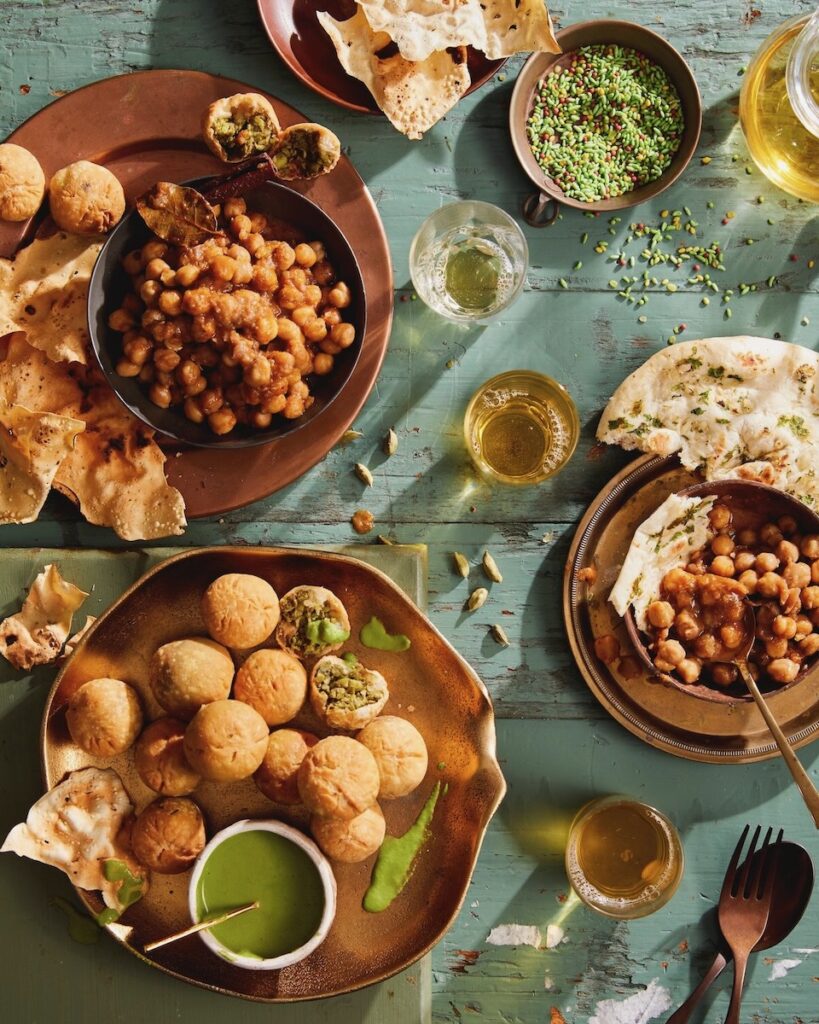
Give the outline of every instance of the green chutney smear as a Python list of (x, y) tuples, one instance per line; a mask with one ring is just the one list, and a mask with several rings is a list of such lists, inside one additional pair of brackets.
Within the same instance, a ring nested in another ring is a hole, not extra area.
[(368, 648), (393, 652), (404, 652), (411, 646), (411, 640), (404, 634), (388, 634), (382, 621), (374, 615), (368, 623), (363, 626), (360, 632), (360, 642)]
[(435, 786), (416, 820), (407, 832), (399, 837), (386, 836), (374, 867), (370, 885), (364, 897), (363, 906), (366, 911), (374, 913), (385, 910), (401, 892), (409, 880), (415, 860), (429, 835), (429, 828), (441, 790), (440, 780)]
[(299, 846), (277, 833), (257, 829), (237, 833), (216, 846), (207, 858), (198, 883), (196, 896), (197, 914), (200, 919), (258, 900), (260, 907), (209, 929), (216, 939), (231, 951), (244, 956), (268, 959), (291, 952), (308, 942), (318, 929), (325, 906), (323, 885), (317, 868), (310, 858)]
[(115, 895), (120, 909), (107, 908), (100, 912), (95, 919), (98, 925), (103, 926), (115, 922), (127, 908), (142, 898), (144, 880), (132, 873), (126, 863), (118, 859), (110, 858), (103, 862), (103, 873), (107, 881), (122, 883)]

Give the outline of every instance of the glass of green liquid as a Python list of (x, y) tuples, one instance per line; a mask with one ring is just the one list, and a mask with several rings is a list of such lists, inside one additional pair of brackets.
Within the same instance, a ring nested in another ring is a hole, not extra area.
[(413, 240), (409, 256), (410, 272), (415, 290), (425, 303), (444, 317), (460, 322), (477, 322), (491, 318), (505, 309), (516, 299), (523, 287), (528, 263), (528, 249), (525, 237), (515, 220), (498, 207), (484, 202), (469, 200), (443, 206), (424, 221)]

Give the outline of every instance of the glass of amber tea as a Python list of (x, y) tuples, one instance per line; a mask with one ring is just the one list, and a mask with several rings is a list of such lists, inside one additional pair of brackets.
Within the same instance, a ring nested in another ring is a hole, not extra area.
[(654, 808), (624, 796), (616, 795), (595, 799), (580, 809), (571, 826), (565, 855), (566, 871), (573, 889), (581, 900), (596, 911), (613, 918), (632, 919), (646, 916), (664, 906), (675, 893), (683, 874), (684, 856), (679, 834), (671, 822)]
[(489, 203), (469, 200), (445, 205), (426, 219), (412, 240), (409, 256), (410, 271), (414, 288), (423, 301), (442, 316), (458, 322), (477, 322), (491, 318), (505, 309), (516, 299), (524, 285), (528, 259), (528, 246), (520, 227), (505, 211)]
[(464, 426), (467, 449), (478, 468), (487, 476), (505, 484), (524, 485), (539, 483), (554, 475), (567, 464), (577, 445), (580, 432), (580, 422), (574, 402), (566, 389), (552, 378), (527, 370), (504, 372), (488, 380), (472, 397), (466, 411)]

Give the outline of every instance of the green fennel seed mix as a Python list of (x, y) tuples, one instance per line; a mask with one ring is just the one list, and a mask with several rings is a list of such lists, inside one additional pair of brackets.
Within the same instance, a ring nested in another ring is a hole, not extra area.
[(559, 64), (540, 81), (526, 128), (528, 141), (538, 163), (570, 199), (591, 202), (622, 195), (661, 176), (670, 164), (681, 142), (684, 126), (680, 97), (664, 70), (639, 51), (614, 45), (591, 45), (570, 53), (567, 66)]

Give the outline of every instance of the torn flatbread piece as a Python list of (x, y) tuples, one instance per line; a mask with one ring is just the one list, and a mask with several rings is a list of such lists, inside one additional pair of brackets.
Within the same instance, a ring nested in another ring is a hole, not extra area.
[(75, 886), (87, 890), (100, 890), (107, 906), (118, 911), (123, 908), (118, 897), (122, 882), (106, 878), (106, 860), (120, 860), (131, 873), (143, 881), (141, 896), (147, 891), (148, 877), (146, 869), (135, 860), (122, 841), (123, 829), (135, 810), (118, 774), (112, 769), (89, 767), (71, 773), (60, 783), (41, 797), (31, 808), (24, 823), (16, 825), (9, 833), (0, 849), (58, 868), (66, 874)]
[(0, 622), (0, 654), (20, 671), (28, 671), (37, 665), (48, 664), (56, 660), (70, 633), (73, 614), (83, 602), (88, 594), (62, 578), (56, 565), (48, 563), (34, 581), (20, 611)]
[(397, 129), (411, 139), (419, 139), (451, 109), (471, 86), (465, 47), (456, 48), (454, 52), (443, 50), (431, 53), (421, 62), (410, 62), (399, 53), (388, 56), (380, 56), (389, 40), (381, 33), (374, 33), (360, 8), (354, 16), (346, 21), (337, 21), (324, 12), (318, 12), (317, 17), (332, 41), (344, 70), (367, 86), (379, 107)]
[(550, 17), (544, 0), (357, 0), (373, 31), (386, 33), (397, 45), (402, 56), (410, 61), (423, 61), (434, 52), (457, 46), (472, 46), (481, 51), (490, 59), (499, 59), (523, 51), (561, 52), (554, 35)]
[(164, 469), (166, 458), (154, 439), (153, 431), (141, 424), (119, 401), (106, 384), (100, 384), (88, 390), (80, 414), (86, 425), (86, 431), (78, 436), (73, 450), (60, 466), (55, 478), (55, 488), (77, 502), (84, 517), (92, 524), (110, 526), (124, 540), (146, 540), (181, 534), (186, 524), (183, 496), (167, 482)]
[(72, 450), (76, 436), (85, 429), (84, 421), (51, 413), (37, 413), (18, 405), (6, 408), (0, 403), (0, 524), (15, 523), (29, 523), (36, 520), (49, 492), (54, 477), (60, 465)]
[(48, 237), (35, 239), (31, 244), (20, 250), (12, 260), (0, 259), (0, 336), (23, 330), (30, 345), (44, 352), (55, 362), (88, 362), (88, 338), (86, 305), (88, 282), (102, 244), (65, 232), (58, 232)]
[(74, 365), (71, 369), (65, 364), (54, 363), (45, 353), (31, 346), (21, 331), (0, 340), (0, 406), (9, 407), (19, 405), (38, 413), (49, 413), (78, 418), (83, 396), (75, 371), (82, 377), (83, 367)]
[(770, 339), (740, 336), (689, 341), (657, 352), (623, 382), (612, 397), (602, 415), (596, 437), (604, 442), (659, 455), (678, 455), (684, 468), (701, 471), (707, 480), (738, 478), (762, 482), (790, 493), (814, 509), (819, 508), (819, 353), (800, 346)]

